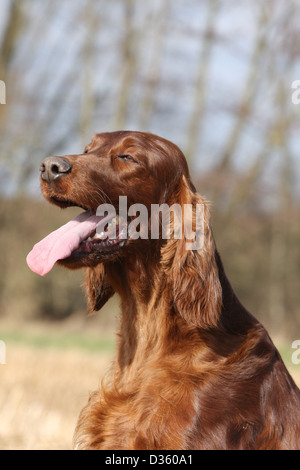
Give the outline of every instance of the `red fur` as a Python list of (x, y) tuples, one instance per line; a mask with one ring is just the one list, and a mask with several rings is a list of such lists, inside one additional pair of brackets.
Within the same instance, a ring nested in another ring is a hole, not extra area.
[[(119, 195), (128, 196), (128, 204), (141, 203), (149, 208), (151, 204), (204, 204), (204, 245), (200, 250), (186, 251), (186, 239), (152, 240), (129, 240), (126, 245), (106, 254), (90, 255), (83, 260), (74, 255), (60, 263), (70, 268), (85, 267), (88, 302), (91, 310), (98, 310), (116, 291), (121, 301), (121, 319), (116, 359), (109, 374), (98, 391), (94, 392), (80, 415), (74, 438), (75, 446), (81, 449), (300, 449), (300, 394), (263, 326), (240, 304), (225, 274), (211, 231), (208, 204), (193, 188), (184, 156), (174, 144), (151, 134), (132, 132), (116, 132), (96, 135), (84, 154), (63, 157), (72, 164), (72, 171), (49, 183), (42, 181), (42, 189), (46, 198), (59, 195), (95, 211), (102, 202), (112, 202), (117, 207)], [(134, 163), (119, 158), (122, 153), (134, 156)]]

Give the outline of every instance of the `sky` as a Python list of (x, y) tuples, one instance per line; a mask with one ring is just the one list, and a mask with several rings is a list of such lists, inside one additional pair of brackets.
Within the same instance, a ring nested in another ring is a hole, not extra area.
[[(124, 71), (121, 55), (122, 43), (125, 37), (123, 4), (120, 0), (94, 2), (95, 30), (90, 31), (89, 4), (88, 0), (42, 2), (31, 0), (26, 2), (26, 27), (18, 41), (7, 83), (8, 95), (15, 99), (7, 103), (7, 123), (2, 136), (2, 145), (8, 150), (13, 147), (12, 161), (35, 166), (47, 154), (54, 152), (59, 154), (76, 153), (89, 141), (94, 132), (116, 130), (114, 121), (120, 85)], [(258, 34), (264, 34), (258, 27), (259, 9), (250, 1), (221, 1), (214, 26), (217, 39), (211, 51), (205, 83), (204, 118), (199, 124), (197, 148), (190, 165), (196, 170), (207, 171), (215, 166), (222, 153), (236, 120), (235, 110), (245, 92), (252, 52)], [(195, 0), (170, 2), (169, 16), (165, 19), (158, 76), (159, 85), (155, 93), (153, 112), (146, 129), (173, 141), (185, 151), (190, 115), (194, 105), (197, 72), (205, 44), (203, 40), (209, 21), (208, 3)], [(267, 71), (271, 63), (276, 76), (282, 74), (284, 87), (290, 89), (292, 81), (300, 77), (299, 59), (287, 68), (283, 58), (281, 64), (279, 58), (272, 64), (272, 56), (265, 55), (265, 61), (260, 62), (254, 89), (251, 118), (246, 121), (233, 158), (235, 168), (241, 171), (251, 164), (253, 157), (260, 153), (265, 142), (266, 130), (275, 112), (273, 82)], [(135, 13), (137, 63), (134, 84), (130, 90), (126, 128), (138, 130), (140, 106), (145, 94), (149, 93), (149, 82), (153, 78), (152, 61), (155, 51), (161, 3), (161, 1), (139, 3)], [(283, 2), (279, 0), (270, 28), (276, 42), (277, 22), (281, 22)], [(78, 132), (82, 111), (89, 99), (93, 102), (87, 118), (88, 123), (82, 132)], [(6, 13), (11, 0), (1, 0), (0, 40), (4, 29)], [(291, 133), (291, 147), (294, 160), (298, 158), (299, 139), (298, 132)], [(89, 58), (83, 60), (83, 44), (91, 50)], [(14, 172), (9, 191), (17, 184), (18, 173)], [(274, 152), (273, 165), (275, 175), (278, 164), (278, 158)], [(30, 179), (28, 189), (34, 193), (37, 189)]]

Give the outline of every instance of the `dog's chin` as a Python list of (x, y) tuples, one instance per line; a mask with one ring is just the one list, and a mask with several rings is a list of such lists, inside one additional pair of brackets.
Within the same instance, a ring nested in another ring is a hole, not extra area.
[(59, 265), (72, 270), (87, 267), (95, 267), (100, 263), (107, 262), (111, 262), (115, 261), (123, 256), (124, 247), (117, 245), (105, 250), (89, 252), (82, 252), (77, 250), (73, 252), (70, 256), (64, 259), (56, 261)]

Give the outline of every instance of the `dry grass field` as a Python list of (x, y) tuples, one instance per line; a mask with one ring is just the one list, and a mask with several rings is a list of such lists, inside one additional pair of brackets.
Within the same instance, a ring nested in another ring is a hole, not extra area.
[[(102, 377), (109, 367), (113, 355), (112, 348), (96, 351), (81, 347), (68, 346), (60, 347), (49, 344), (43, 348), (31, 339), (31, 341), (7, 341), (7, 350), (6, 365), (0, 365), (0, 449), (5, 450), (72, 449), (72, 437), (78, 415), (82, 407), (86, 404), (89, 393), (97, 388)], [(300, 386), (300, 366), (296, 367), (290, 371)]]
[(72, 448), (72, 437), (79, 411), (86, 404), (89, 393), (97, 388), (102, 377), (109, 366), (112, 357), (111, 353), (96, 353), (72, 349), (39, 348), (25, 345), (11, 344), (7, 350), (7, 363), (0, 366), (0, 450), (33, 450), (56, 449), (60, 450)]

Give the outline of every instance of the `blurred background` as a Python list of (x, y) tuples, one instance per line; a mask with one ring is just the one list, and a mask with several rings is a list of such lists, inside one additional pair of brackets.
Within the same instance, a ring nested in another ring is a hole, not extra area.
[(82, 274), (55, 267), (44, 279), (28, 270), (25, 259), (33, 244), (77, 214), (77, 209), (59, 210), (42, 201), (39, 188), (39, 163), (47, 155), (80, 153), (95, 133), (123, 129), (151, 131), (176, 143), (186, 154), (195, 186), (211, 201), (214, 234), (228, 275), (242, 303), (267, 327), (294, 377), (300, 384), (300, 367), (292, 364), (292, 342), (300, 337), (300, 157), (300, 105), (292, 103), (292, 83), (300, 77), (300, 5), (298, 0), (242, 0), (145, 0), (141, 3), (137, 0), (63, 0), (0, 0), (0, 78), (6, 85), (6, 104), (0, 104), (0, 338), (6, 344), (6, 365), (0, 365), (0, 449), (67, 449), (71, 447), (73, 431), (79, 411), (87, 401), (88, 393), (97, 387), (113, 356), (115, 328), (118, 322), (118, 301), (114, 299), (97, 315), (87, 318), (84, 295), (81, 289)]

